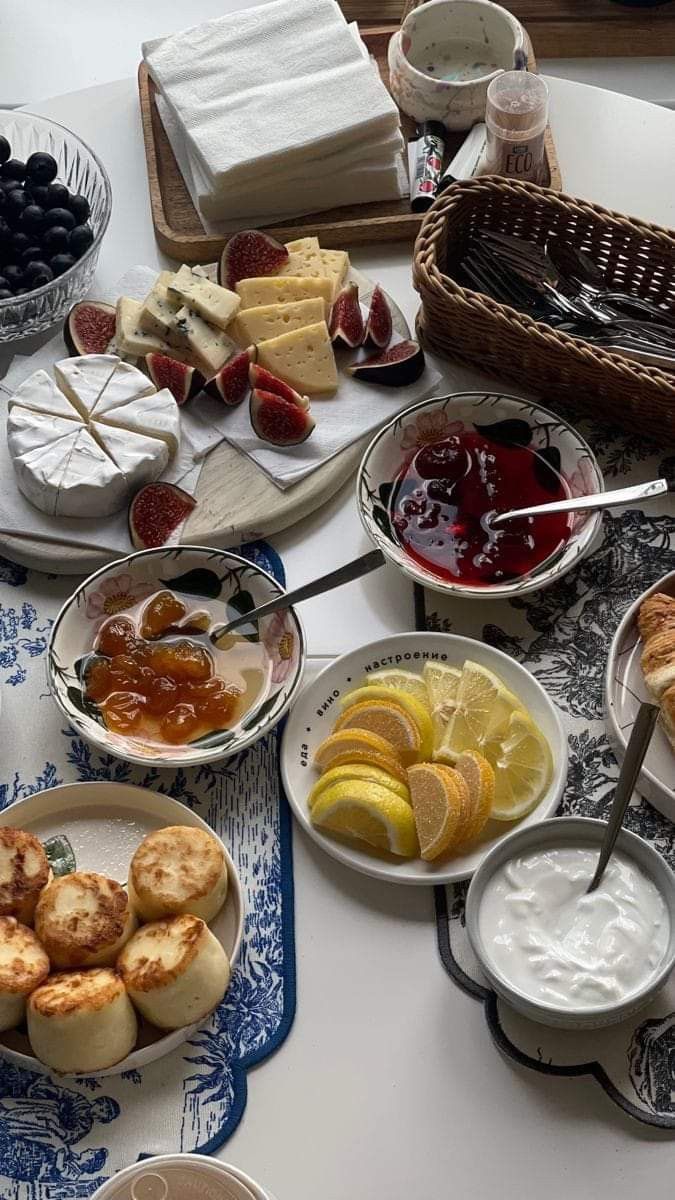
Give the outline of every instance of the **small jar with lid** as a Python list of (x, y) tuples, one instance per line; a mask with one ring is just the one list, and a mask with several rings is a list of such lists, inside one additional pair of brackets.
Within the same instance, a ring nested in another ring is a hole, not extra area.
[(488, 88), (486, 109), (487, 147), (482, 174), (495, 174), (536, 183), (544, 183), (545, 165), (544, 136), (548, 120), (549, 95), (547, 86), (539, 76), (526, 71), (508, 71), (492, 80)]

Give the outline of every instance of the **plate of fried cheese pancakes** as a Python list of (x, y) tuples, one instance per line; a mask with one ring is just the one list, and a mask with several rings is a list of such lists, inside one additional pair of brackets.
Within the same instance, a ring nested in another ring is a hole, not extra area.
[(242, 890), (234, 865), (223, 843), (202, 819), (179, 802), (157, 792), (123, 784), (100, 782), (59, 786), (27, 797), (0, 813), (0, 1046), (2, 1053), (23, 1067), (35, 1068), (36, 1060), (59, 1074), (105, 1076), (139, 1068), (167, 1054), (189, 1038), (223, 1000), (240, 950), (244, 916)]

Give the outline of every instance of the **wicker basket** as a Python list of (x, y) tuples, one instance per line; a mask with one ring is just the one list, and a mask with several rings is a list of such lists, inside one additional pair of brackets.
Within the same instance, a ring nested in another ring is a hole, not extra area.
[(489, 175), (455, 184), (436, 200), (426, 216), (415, 244), (413, 278), (422, 303), (418, 318), (418, 335), (430, 350), (543, 394), (547, 403), (573, 401), (574, 408), (668, 443), (675, 443), (675, 376), (559, 332), (454, 281), (469, 238), (487, 229), (523, 236), (543, 245), (550, 234), (590, 254), (612, 286), (675, 308), (675, 235), (668, 230), (613, 213), (598, 206), (547, 189)]

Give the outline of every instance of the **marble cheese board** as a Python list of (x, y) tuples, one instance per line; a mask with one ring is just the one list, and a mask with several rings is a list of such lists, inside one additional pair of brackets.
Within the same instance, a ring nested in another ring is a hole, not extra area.
[[(180, 541), (186, 544), (228, 548), (247, 541), (268, 537), (300, 521), (330, 499), (355, 471), (370, 438), (369, 434), (343, 450), (303, 479), (282, 492), (248, 456), (226, 442), (221, 442), (205, 459), (196, 491), (197, 505), (184, 527)], [(59, 575), (88, 575), (118, 555), (68, 542), (67, 522), (64, 522), (64, 540), (48, 541), (26, 536), (14, 537), (0, 530), (0, 553), (26, 567)], [(348, 277), (359, 285), (361, 299), (367, 304), (375, 287), (374, 282), (352, 267)], [(404, 338), (411, 336), (406, 317), (388, 295), (395, 331)], [(216, 266), (205, 268), (215, 278)]]

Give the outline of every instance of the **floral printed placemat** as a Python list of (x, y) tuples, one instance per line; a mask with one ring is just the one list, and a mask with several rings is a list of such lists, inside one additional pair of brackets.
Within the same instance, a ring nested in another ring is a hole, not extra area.
[[(602, 537), (594, 552), (552, 588), (507, 602), (467, 603), (416, 589), (417, 627), (473, 636), (505, 651), (532, 671), (559, 707), (569, 738), (569, 774), (559, 813), (602, 818), (609, 812), (619, 768), (609, 744), (604, 721), (603, 679), (611, 640), (623, 613), (642, 592), (675, 567), (675, 498), (671, 495), (651, 503), (644, 511), (632, 509), (604, 514)], [(584, 1033), (554, 1030), (522, 1018), (498, 998), (486, 981), (469, 946), (464, 924), (464, 902), (468, 884), (436, 889), (437, 934), (441, 959), (453, 982), (483, 1003), (487, 1027), (499, 1049), (525, 1068), (557, 1076), (589, 1075), (597, 1080), (609, 1097), (637, 1120), (675, 1130), (675, 975), (653, 1004), (618, 1026)], [(660, 477), (675, 478), (675, 454), (660, 452), (657, 446), (601, 424), (578, 420), (576, 426), (597, 454), (608, 487), (641, 482)], [(675, 869), (675, 825), (645, 801), (635, 797), (625, 819), (626, 826), (652, 842)]]
[[(0, 809), (38, 790), (69, 782), (114, 780), (164, 791), (194, 809), (219, 833), (234, 857), (245, 892), (246, 920), (242, 953), (225, 1000), (208, 1024), (174, 1053), (139, 1071), (103, 1079), (63, 1080), (43, 1072), (20, 1069), (0, 1054), (0, 1195), (3, 1200), (72, 1200), (90, 1195), (108, 1176), (144, 1154), (217, 1149), (234, 1130), (247, 1104), (246, 1072), (280, 1046), (292, 1024), (295, 1006), (292, 855), (290, 817), (279, 779), (277, 731), (234, 757), (212, 766), (176, 771), (137, 767), (96, 750), (67, 725), (46, 691), (45, 656), (51, 622), (73, 588), (73, 580), (37, 574), (0, 557)], [(243, 546), (239, 552), (284, 581), (282, 562), (268, 544), (259, 542)], [(120, 597), (102, 594), (102, 611), (113, 611)]]

